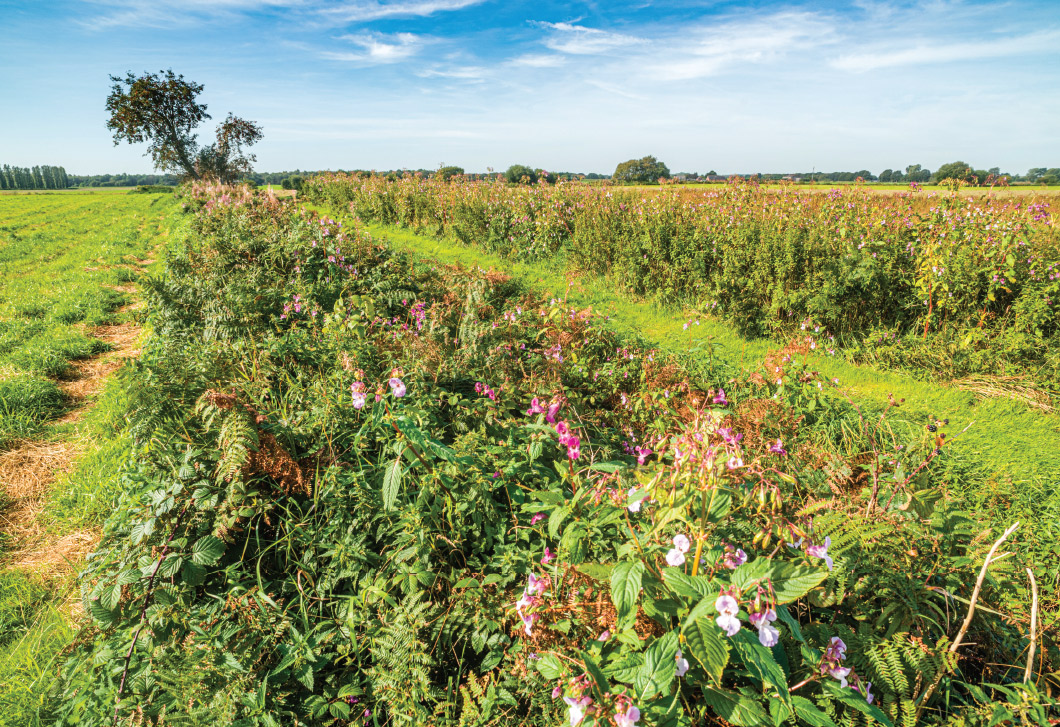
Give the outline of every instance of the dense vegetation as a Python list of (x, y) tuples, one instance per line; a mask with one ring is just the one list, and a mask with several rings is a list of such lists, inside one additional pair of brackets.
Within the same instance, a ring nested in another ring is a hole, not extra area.
[[(959, 659), (953, 652), (978, 568), (996, 535), (940, 497), (937, 478), (946, 453), (946, 422), (904, 427), (887, 412), (862, 412), (826, 395), (830, 384), (800, 362), (823, 337), (808, 334), (745, 377), (704, 355), (671, 357), (615, 334), (601, 317), (524, 289), (502, 274), (455, 269), (397, 254), (364, 234), (262, 194), (203, 188), (188, 198), (189, 229), (168, 254), (165, 275), (147, 286), (154, 335), (128, 378), (132, 442), (121, 498), (83, 580), (85, 610), (93, 619), (74, 644), (48, 703), (50, 716), (66, 723), (204, 724), (711, 724), (831, 724), (943, 722), (974, 725), (1018, 715), (1044, 725), (1043, 697), (1023, 677), (1024, 624), (978, 610)], [(981, 597), (996, 605), (1019, 594), (1013, 558), (992, 565)], [(1034, 666), (1047, 673), (1057, 657), (1051, 643)]]
[(855, 359), (922, 369), (943, 369), (952, 376), (984, 371), (1032, 371), (1044, 382), (1060, 380), (1060, 239), (1047, 204), (1038, 201), (964, 198), (958, 195), (915, 193), (883, 197), (850, 190), (820, 195), (789, 190), (765, 191), (750, 183), (709, 191), (674, 190), (657, 193), (606, 191), (575, 185), (523, 189), (488, 183), (454, 184), (408, 176), (397, 182), (378, 177), (326, 175), (309, 180), (303, 198), (349, 209), (360, 218), (445, 235), (516, 260), (558, 259), (572, 269), (605, 275), (632, 294), (653, 296), (724, 317), (747, 334), (789, 334), (801, 327), (824, 327), (829, 333), (827, 348), (844, 347)]

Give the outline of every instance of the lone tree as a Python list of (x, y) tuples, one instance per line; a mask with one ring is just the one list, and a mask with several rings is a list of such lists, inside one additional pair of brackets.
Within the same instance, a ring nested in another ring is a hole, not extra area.
[(640, 159), (632, 159), (619, 163), (613, 175), (613, 181), (624, 183), (644, 183), (655, 182), (662, 178), (671, 176), (668, 167), (653, 156), (646, 156)]
[(111, 114), (106, 126), (112, 130), (115, 146), (124, 140), (130, 143), (149, 143), (148, 152), (158, 170), (179, 174), (190, 179), (213, 179), (224, 182), (232, 182), (250, 171), (255, 156), (245, 152), (245, 147), (251, 146), (263, 137), (261, 126), (230, 114), (217, 128), (215, 143), (199, 147), (194, 131), (202, 121), (211, 118), (206, 112), (207, 106), (196, 101), (204, 86), (186, 80), (171, 70), (137, 76), (130, 71), (125, 78), (110, 76), (113, 85), (105, 106)]

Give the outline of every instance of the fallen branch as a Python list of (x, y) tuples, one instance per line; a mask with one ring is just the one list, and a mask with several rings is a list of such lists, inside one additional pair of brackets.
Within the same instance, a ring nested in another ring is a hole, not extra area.
[(1036, 582), (1033, 572), (1029, 567), (1025, 569), (1030, 580), (1032, 596), (1031, 616), (1030, 629), (1030, 644), (1028, 658), (1023, 681), (1028, 684), (1032, 674), (1034, 657), (1036, 649), (1038, 597)]
[[(976, 582), (969, 604), (967, 615), (956, 637), (948, 649), (950, 653), (955, 653), (965, 636), (973, 618), (977, 601), (989, 567), (994, 560), (994, 554), (1000, 546), (1018, 527), (1020, 523), (1016, 522), (1011, 526), (994, 542), (985, 559)], [(917, 706), (917, 722), (919, 722), (920, 713), (944, 676), (944, 671), (940, 670), (930, 684), (916, 701)]]

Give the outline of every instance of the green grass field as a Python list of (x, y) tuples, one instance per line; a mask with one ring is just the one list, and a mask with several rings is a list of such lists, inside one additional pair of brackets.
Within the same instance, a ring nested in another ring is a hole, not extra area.
[[(62, 389), (73, 373), (73, 362), (103, 353), (109, 345), (93, 336), (95, 328), (130, 317), (121, 309), (133, 301), (136, 280), (166, 235), (174, 207), (169, 195), (130, 195), (111, 189), (42, 194), (3, 195), (0, 199), (0, 454), (17, 455), (25, 442), (49, 442), (57, 452), (81, 452), (75, 466), (52, 485), (38, 523), (53, 541), (80, 529), (97, 529), (113, 506), (121, 463), (129, 448), (121, 433), (124, 403), (119, 386), (106, 387), (87, 415), (72, 423), (52, 423), (76, 403)], [(11, 550), (28, 545), (8, 532), (9, 518), (23, 517), (29, 511), (0, 489), (0, 725), (34, 725), (58, 656), (76, 630), (68, 608), (77, 588), (71, 576), (47, 577), (9, 563)]]

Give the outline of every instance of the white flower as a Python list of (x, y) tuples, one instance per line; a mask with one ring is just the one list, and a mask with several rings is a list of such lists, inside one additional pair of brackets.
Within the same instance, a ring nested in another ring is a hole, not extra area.
[(690, 540), (683, 534), (678, 534), (673, 538), (673, 542), (676, 549), (683, 553), (687, 553), (690, 548)]
[(679, 650), (676, 655), (676, 677), (683, 677), (689, 668), (689, 663), (683, 656), (682, 652)]
[(716, 619), (717, 625), (730, 637), (736, 634), (741, 629), (741, 624), (737, 616), (739, 609), (739, 605), (735, 598), (726, 594), (721, 594), (714, 605), (719, 613), (719, 615)]
[(685, 564), (685, 556), (683, 552), (677, 549), (671, 549), (667, 554), (665, 558), (668, 565), (676, 567)]
[[(633, 512), (635, 513), (640, 511), (643, 500), (643, 497), (629, 504), (628, 507), (629, 512)], [(632, 497), (637, 488), (633, 487), (628, 490), (627, 497)]]

